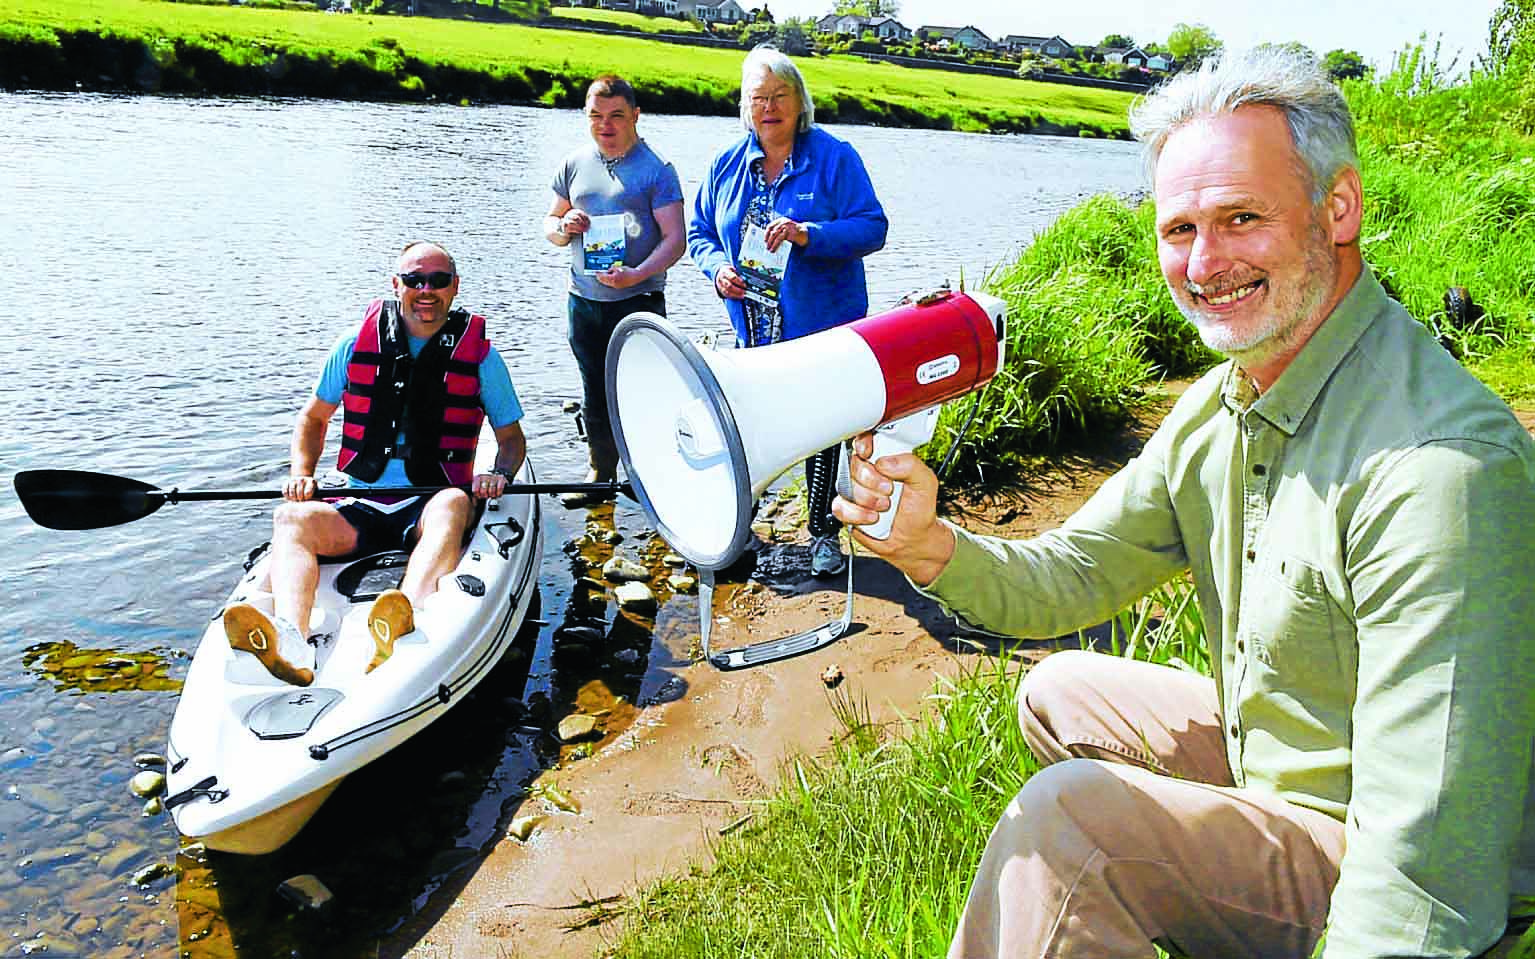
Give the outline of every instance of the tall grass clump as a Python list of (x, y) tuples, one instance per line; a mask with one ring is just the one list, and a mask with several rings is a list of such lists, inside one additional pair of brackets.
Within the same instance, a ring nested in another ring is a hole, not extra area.
[(959, 485), (983, 483), (1021, 467), (1029, 456), (1050, 452), (1067, 442), (1122, 425), (1142, 403), (1147, 379), (1186, 375), (1209, 366), (1214, 359), (1175, 308), (1157, 267), (1151, 205), (1144, 202), (1133, 208), (1117, 198), (1099, 195), (1070, 211), (1037, 236), (1017, 260), (992, 271), (983, 286), (1008, 304), (1005, 365), (991, 385), (971, 401), (949, 405), (940, 416), (938, 432), (926, 453), (933, 458), (944, 456), (966, 426), (963, 455), (947, 482)]
[[(1442, 338), (1472, 371), (1508, 400), (1535, 398), (1535, 105), (1535, 28), (1527, 21), (1495, 47), (1493, 59), (1458, 79), (1454, 66), (1441, 65), (1437, 49), (1412, 46), (1397, 57), (1392, 70), (1376, 80), (1351, 81), (1343, 87), (1357, 121), (1366, 204), (1362, 246), (1365, 257), (1409, 310)], [(1449, 287), (1464, 287), (1478, 307), (1467, 317), (1455, 313), (1445, 301)]]

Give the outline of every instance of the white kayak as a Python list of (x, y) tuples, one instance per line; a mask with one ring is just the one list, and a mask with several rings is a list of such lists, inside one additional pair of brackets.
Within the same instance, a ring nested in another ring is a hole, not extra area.
[[(227, 642), (219, 610), (208, 626), (192, 660), (169, 731), (166, 805), (181, 833), (219, 851), (258, 855), (274, 851), (294, 836), (347, 775), (387, 752), (437, 719), (487, 675), (516, 637), (535, 592), (542, 540), (537, 494), (508, 495), (487, 505), (457, 566), (415, 612), (415, 631), (398, 638), (392, 656), (371, 672), (364, 671), (376, 651), (365, 621), (373, 597), (399, 581), (406, 555), (395, 551), (322, 565), (310, 632), (319, 634), (314, 681), (309, 687), (293, 687), (271, 676), (249, 654), (233, 652)], [(227, 601), (249, 603), (271, 614), (273, 599), (267, 574), (269, 554), (256, 558)], [(532, 482), (532, 467), (525, 465), (516, 480)]]

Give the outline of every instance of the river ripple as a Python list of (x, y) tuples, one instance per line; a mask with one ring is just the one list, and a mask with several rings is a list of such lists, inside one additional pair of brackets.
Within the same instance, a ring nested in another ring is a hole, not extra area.
[[(377, 936), (450, 893), (536, 771), (554, 758), (548, 739), (530, 735), (521, 701), (590, 702), (640, 701), (673, 691), (698, 614), (691, 597), (666, 601), (655, 624), (622, 625), (643, 663), (621, 672), (555, 651), (552, 630), (582, 611), (614, 619), (604, 601), (582, 610), (576, 566), (560, 547), (579, 538), (588, 556), (611, 552), (585, 535), (586, 514), (549, 510), (541, 588), (545, 625), (528, 630), (519, 654), (430, 732), (346, 783), (300, 838), (276, 856), (200, 863), (182, 854), (167, 818), (145, 820), (126, 788), (133, 753), (160, 750), (188, 655), (238, 573), (238, 560), (268, 534), (268, 504), (185, 504), (124, 527), (68, 534), (33, 527), (8, 487), (17, 469), (55, 467), (100, 470), (188, 488), (272, 487), (285, 472), (288, 430), (329, 346), (366, 300), (385, 289), (394, 251), (408, 238), (439, 238), (457, 255), (464, 278), (460, 303), (484, 313), (520, 387), (532, 455), (543, 479), (578, 479), (584, 459), (560, 403), (580, 393), (563, 334), (567, 252), (550, 247), (538, 232), (556, 162), (587, 135), (580, 112), (522, 108), (0, 94), (0, 197), (8, 223), (9, 357), (0, 386), (0, 552), (9, 564), (0, 600), (0, 787), (0, 932), (14, 952), (33, 944), (94, 956), (367, 955)], [(873, 305), (962, 274), (972, 282), (1060, 213), (1091, 193), (1138, 188), (1134, 147), (1126, 143), (838, 127), (864, 157), (892, 223), (888, 248), (866, 261)], [(730, 119), (644, 115), (640, 132), (679, 169), (690, 204), (710, 154), (739, 130)], [(670, 315), (687, 332), (723, 330), (723, 315), (709, 285), (685, 259), (671, 274)], [(342, 904), (322, 932), (295, 922), (272, 890), (284, 877), (318, 872)], [(635, 551), (659, 552), (631, 504), (608, 519)], [(92, 653), (124, 674), (106, 681), (59, 665)], [(128, 876), (155, 862), (175, 863), (181, 876), (134, 888)]]

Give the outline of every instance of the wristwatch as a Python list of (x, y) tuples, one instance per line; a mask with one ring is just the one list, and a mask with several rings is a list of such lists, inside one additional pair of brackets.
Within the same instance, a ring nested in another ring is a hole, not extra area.
[(506, 468), (497, 466), (498, 467), (493, 467), (487, 471), (488, 473), (501, 476), (509, 480), (513, 478), (514, 473)]

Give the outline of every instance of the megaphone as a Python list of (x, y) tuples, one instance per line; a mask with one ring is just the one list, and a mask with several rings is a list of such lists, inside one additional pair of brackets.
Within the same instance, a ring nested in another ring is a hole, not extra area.
[(617, 325), (606, 354), (606, 393), (618, 449), (638, 500), (669, 546), (701, 570), (714, 571), (733, 563), (749, 545), (754, 504), (777, 477), (809, 455), (871, 429), (896, 424), (907, 427), (876, 431), (876, 455), (911, 448), (930, 437), (937, 405), (985, 385), (1001, 366), (1005, 305), (994, 296), (943, 290), (878, 314), (802, 338), (753, 349), (717, 349), (696, 345), (667, 320), (653, 313), (633, 313)]

